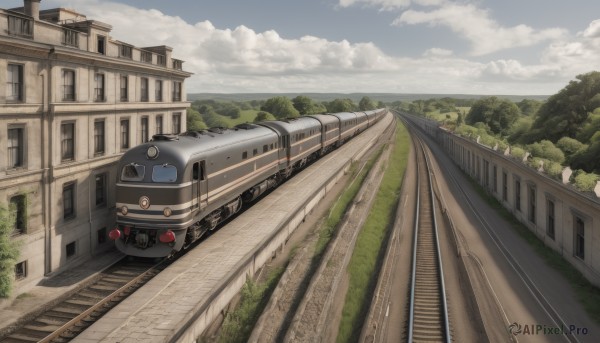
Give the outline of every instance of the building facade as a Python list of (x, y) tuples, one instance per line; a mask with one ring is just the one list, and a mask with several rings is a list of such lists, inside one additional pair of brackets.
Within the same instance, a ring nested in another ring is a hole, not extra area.
[(186, 100), (184, 82), (191, 74), (182, 70), (183, 61), (171, 58), (172, 50), (168, 45), (140, 48), (114, 39), (110, 36), (111, 26), (65, 8), (39, 10), (40, 0), (24, 0), (24, 7), (8, 10), (0, 9), (0, 206), (11, 208), (16, 217), (13, 240), (19, 244), (21, 253), (15, 269), (17, 289), (25, 291), (45, 276), (65, 270), (111, 248), (113, 243), (107, 239), (107, 233), (115, 223), (115, 200), (116, 164), (120, 156), (129, 148), (149, 140), (157, 133), (178, 133), (185, 130), (186, 110), (190, 105)]

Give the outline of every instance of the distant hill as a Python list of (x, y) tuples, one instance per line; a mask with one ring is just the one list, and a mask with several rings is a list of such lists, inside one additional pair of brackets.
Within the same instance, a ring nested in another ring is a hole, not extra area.
[[(386, 103), (390, 103), (396, 101), (406, 101), (425, 100), (435, 98), (442, 98), (446, 97), (458, 99), (477, 99), (492, 95), (458, 94), (405, 94), (383, 93), (193, 93), (186, 96), (189, 101), (204, 100), (237, 101), (264, 100), (277, 96), (285, 96), (291, 99), (299, 95), (307, 96), (315, 101), (321, 102), (324, 101), (330, 101), (340, 98), (348, 98), (357, 104), (363, 96), (367, 96), (375, 101), (382, 101)], [(519, 95), (496, 95), (497, 97), (507, 99), (516, 102), (526, 99), (544, 101), (550, 96), (540, 95), (521, 96)]]

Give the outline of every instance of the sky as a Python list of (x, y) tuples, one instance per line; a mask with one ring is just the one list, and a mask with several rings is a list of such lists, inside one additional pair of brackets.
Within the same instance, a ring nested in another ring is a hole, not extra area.
[[(41, 0), (41, 9), (61, 7), (71, 8), (93, 19), (112, 25), (111, 38), (140, 47), (166, 45), (173, 48), (173, 57), (184, 61), (183, 69), (194, 74), (186, 82), (186, 92), (191, 93), (271, 93), (293, 92), (468, 94), (499, 95), (553, 95), (563, 88), (578, 75), (600, 69), (600, 0), (460, 0), (193, 0)], [(2, 0), (2, 8), (21, 7), (23, 0)]]

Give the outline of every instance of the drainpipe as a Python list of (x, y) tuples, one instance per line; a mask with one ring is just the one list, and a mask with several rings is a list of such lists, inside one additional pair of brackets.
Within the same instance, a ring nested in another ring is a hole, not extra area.
[(45, 250), (45, 258), (44, 275), (49, 274), (52, 270), (52, 204), (53, 198), (52, 194), (53, 176), (53, 141), (54, 137), (53, 132), (54, 112), (54, 108), (50, 106), (51, 100), (53, 98), (52, 75), (53, 60), (55, 51), (51, 49), (48, 54), (46, 62), (46, 66), (40, 74), (42, 77), (42, 99), (41, 130), (41, 137), (42, 147), (41, 151), (42, 185), (42, 207), (43, 221), (45, 232)]

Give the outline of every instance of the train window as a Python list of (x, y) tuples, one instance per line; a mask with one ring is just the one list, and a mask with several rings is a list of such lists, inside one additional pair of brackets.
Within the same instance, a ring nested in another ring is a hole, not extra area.
[(166, 164), (161, 165), (157, 165), (153, 166), (152, 179), (153, 182), (163, 182), (172, 183), (176, 181), (177, 177), (177, 168), (174, 166)]
[(248, 154), (247, 151), (244, 151), (242, 154), (242, 159), (247, 159)]
[[(271, 150), (274, 149), (274, 144), (272, 143), (271, 142), (270, 147)], [(276, 148), (276, 145), (275, 146)]]
[(263, 153), (266, 153), (269, 149), (268, 150), (268, 145), (263, 145)]
[(121, 178), (122, 181), (142, 181), (144, 177), (145, 171), (145, 166), (134, 163), (132, 163), (123, 167)]
[(253, 156), (256, 156), (258, 153), (258, 149), (254, 148), (256, 149), (253, 149)]
[(198, 180), (199, 178), (199, 163), (197, 162), (193, 164), (193, 168), (192, 173), (193, 180)]

